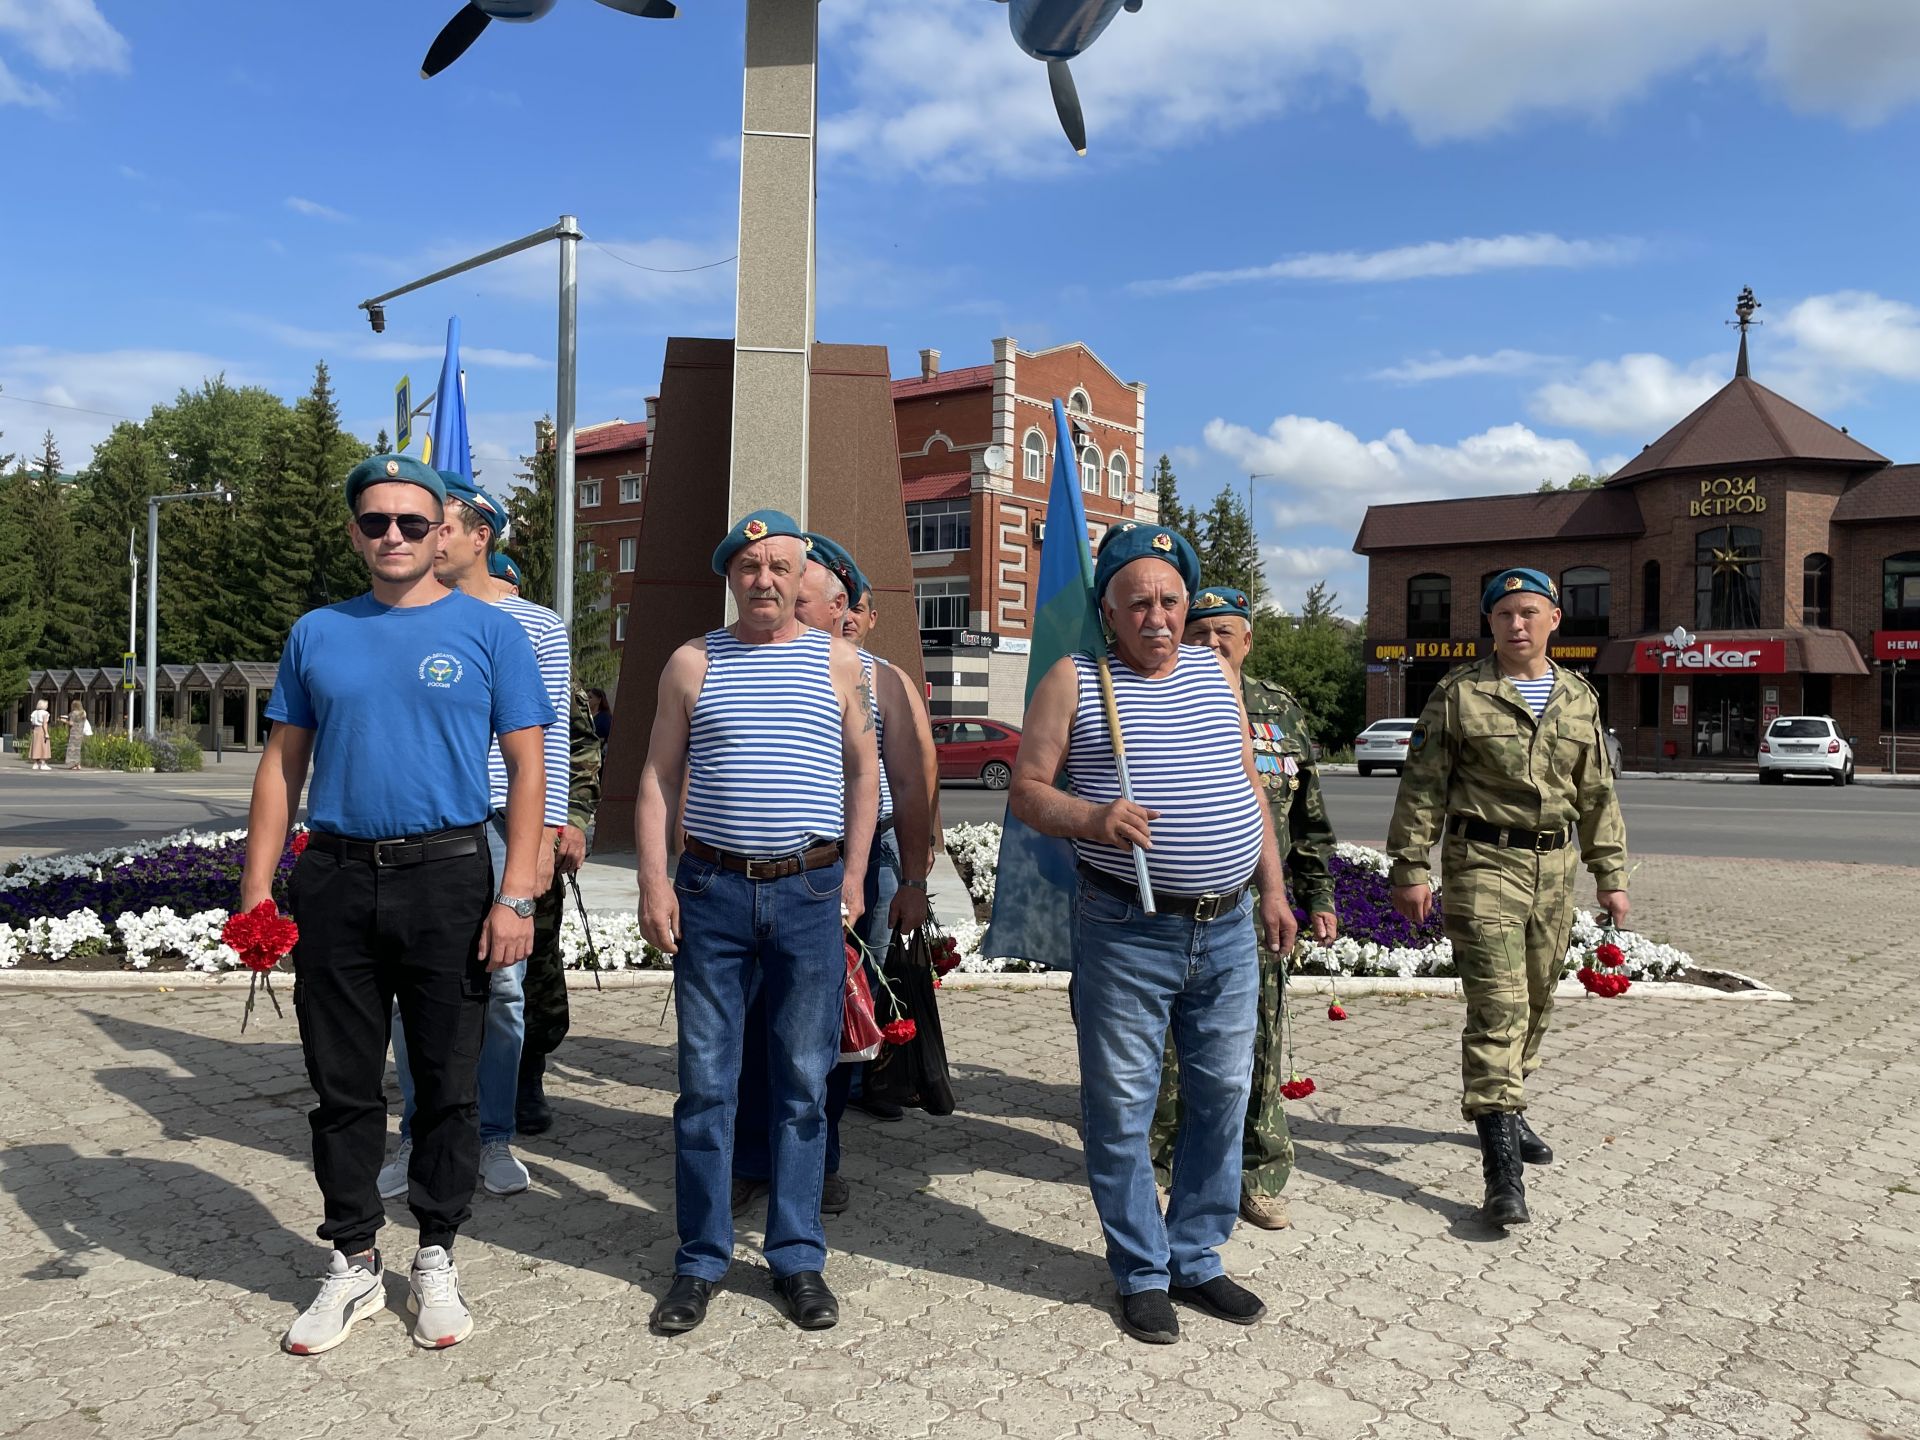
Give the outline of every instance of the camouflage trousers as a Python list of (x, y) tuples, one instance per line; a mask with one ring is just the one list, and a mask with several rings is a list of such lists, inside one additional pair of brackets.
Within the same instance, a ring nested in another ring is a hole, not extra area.
[(525, 1035), (522, 1051), (522, 1067), (555, 1051), (570, 1029), (570, 1015), (565, 972), (559, 944), (560, 929), (568, 894), (564, 878), (556, 874), (553, 885), (536, 902), (532, 948), (526, 964), (523, 986), (525, 1001)]
[[(1265, 1197), (1279, 1196), (1293, 1172), (1294, 1152), (1279, 1086), (1287, 1080), (1282, 1028), (1284, 998), (1283, 967), (1280, 957), (1262, 947), (1259, 960), (1260, 988), (1250, 1096), (1243, 1133), (1242, 1188), (1247, 1193)], [(1170, 1039), (1165, 1054), (1161, 1084), (1150, 1132), (1150, 1151), (1158, 1184), (1168, 1185), (1179, 1113), (1177, 1056)]]
[(1541, 1043), (1550, 1023), (1554, 992), (1570, 937), (1579, 854), (1577, 845), (1544, 856), (1448, 837), (1442, 849), (1445, 929), (1462, 983), (1467, 1012), (1462, 1041), (1463, 1115), (1470, 1120), (1490, 1111), (1520, 1111), (1526, 1109), (1525, 1078), (1539, 1068)]

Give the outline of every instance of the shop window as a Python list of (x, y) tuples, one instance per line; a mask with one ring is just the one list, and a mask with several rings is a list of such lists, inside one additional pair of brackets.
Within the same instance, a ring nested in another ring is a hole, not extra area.
[(1028, 432), (1023, 444), (1023, 475), (1026, 480), (1038, 482), (1045, 480), (1045, 441), (1040, 431), (1034, 430)]
[(1660, 682), (1658, 678), (1650, 676), (1638, 678), (1638, 725), (1644, 729), (1658, 729), (1660, 725)]
[(1563, 616), (1559, 632), (1564, 637), (1606, 638), (1610, 631), (1610, 574), (1605, 568), (1589, 567), (1574, 567), (1562, 573), (1560, 584)]
[(1920, 629), (1920, 552), (1905, 552), (1887, 557), (1883, 563), (1883, 601), (1881, 629), (1911, 630)]
[(1643, 632), (1655, 632), (1661, 628), (1661, 568), (1658, 560), (1649, 560), (1643, 565), (1642, 580), (1643, 590), (1641, 623), (1639, 628)]
[(1407, 634), (1408, 638), (1442, 639), (1450, 637), (1450, 578), (1440, 575), (1426, 574), (1413, 577), (1408, 584), (1407, 613)]
[(1803, 563), (1802, 624), (1811, 627), (1828, 627), (1831, 623), (1831, 598), (1832, 564), (1830, 556), (1821, 552), (1807, 555)]
[(940, 553), (968, 549), (971, 545), (971, 500), (961, 498), (946, 500), (909, 503), (906, 507), (907, 527), (910, 554)]
[[(1699, 531), (1696, 537), (1696, 627), (1703, 630), (1758, 628), (1761, 624), (1761, 531), (1754, 526), (1721, 526)], [(1916, 556), (1916, 580), (1920, 586), (1920, 556)], [(1920, 589), (1916, 589), (1916, 605), (1920, 605)]]

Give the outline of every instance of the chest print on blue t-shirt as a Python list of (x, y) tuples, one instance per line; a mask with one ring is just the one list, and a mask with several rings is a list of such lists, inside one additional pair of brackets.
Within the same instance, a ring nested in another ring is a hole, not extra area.
[(418, 676), (429, 688), (448, 689), (459, 683), (464, 674), (464, 666), (457, 656), (444, 652), (434, 652), (423, 659), (418, 668)]

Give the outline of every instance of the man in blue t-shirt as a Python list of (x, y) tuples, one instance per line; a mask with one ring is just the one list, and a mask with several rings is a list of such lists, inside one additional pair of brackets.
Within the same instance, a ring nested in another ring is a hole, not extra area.
[[(383, 1307), (384, 1275), (374, 1238), (385, 1217), (375, 1183), (385, 1143), (384, 1075), (389, 1015), (397, 1000), (411, 1051), (417, 1102), (409, 1199), (422, 1241), (409, 1276), (415, 1343), (437, 1349), (463, 1340), (473, 1329), (449, 1250), (470, 1209), (478, 1158), (476, 1079), (491, 971), (523, 962), (529, 950), (544, 786), (542, 727), (554, 720), (525, 631), (501, 610), (439, 584), (432, 566), (446, 535), (444, 486), (436, 473), (411, 457), (381, 454), (359, 464), (346, 481), (353, 546), (370, 569), (370, 593), (303, 616), (288, 635), (267, 717), (275, 722), (253, 784), (241, 905), (247, 910), (267, 899), (311, 761), (310, 840), (287, 885), (299, 937), (294, 950), (295, 1005), (306, 1066), (318, 1100), (309, 1117), (325, 1219), (318, 1232), (334, 1249), (318, 1295), (282, 1340), (290, 1354), (318, 1354), (342, 1342), (356, 1319)], [(483, 829), (490, 811), (485, 756), (497, 736), (508, 774), (506, 862), (495, 878)]]

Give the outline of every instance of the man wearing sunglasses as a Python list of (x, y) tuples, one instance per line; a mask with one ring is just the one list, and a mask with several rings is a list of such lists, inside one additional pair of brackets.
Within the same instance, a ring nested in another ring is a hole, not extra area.
[[(448, 523), (433, 573), (442, 584), (502, 609), (520, 623), (533, 647), (547, 698), (559, 718), (544, 729), (545, 829), (537, 854), (535, 900), (545, 896), (552, 885), (556, 847), (568, 822), (570, 767), (567, 723), (570, 683), (570, 647), (564, 624), (553, 610), (519, 598), (489, 573), (487, 555), (506, 527), (506, 508), (459, 472), (439, 471), (448, 499)], [(506, 1196), (527, 1190), (531, 1176), (511, 1148), (526, 1018), (524, 965), (512, 965), (492, 975), (485, 1041), (482, 1046), (478, 1084), (481, 1186), (490, 1194)], [(393, 1053), (403, 1101), (400, 1145), (378, 1176), (382, 1198), (398, 1198), (409, 1191), (416, 1100), (403, 1025), (393, 1026)], [(486, 834), (496, 875), (505, 872), (507, 772), (497, 743), (486, 754), (490, 812)]]
[[(370, 570), (370, 593), (302, 616), (288, 637), (267, 715), (274, 724), (254, 781), (240, 903), (248, 910), (268, 899), (311, 761), (310, 839), (286, 887), (299, 937), (294, 949), (295, 1005), (305, 1063), (318, 1100), (309, 1117), (325, 1219), (318, 1233), (333, 1249), (318, 1295), (282, 1339), (290, 1354), (319, 1354), (342, 1342), (357, 1319), (383, 1308), (384, 1272), (374, 1240), (384, 1217), (376, 1180), (385, 1143), (384, 1073), (390, 1016), (397, 999), (411, 1054), (417, 1101), (409, 1201), (421, 1234), (409, 1281), (414, 1342), (432, 1349), (458, 1343), (473, 1329), (449, 1251), (468, 1214), (477, 1171), (476, 1078), (492, 972), (522, 962), (529, 950), (544, 783), (541, 728), (555, 720), (525, 631), (505, 612), (441, 585), (432, 570), (445, 535), (445, 487), (436, 472), (406, 455), (377, 455), (357, 465), (346, 481), (352, 544)], [(497, 736), (508, 776), (506, 863), (496, 889), (484, 831), (490, 808), (482, 755)]]

